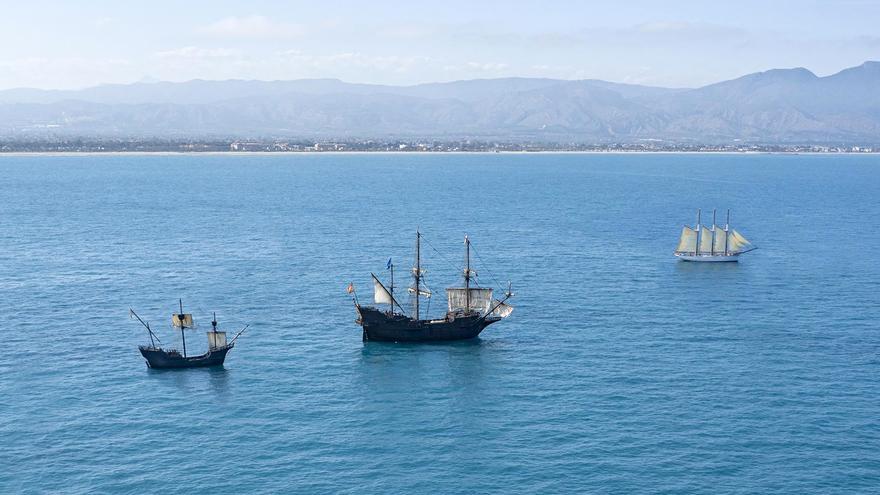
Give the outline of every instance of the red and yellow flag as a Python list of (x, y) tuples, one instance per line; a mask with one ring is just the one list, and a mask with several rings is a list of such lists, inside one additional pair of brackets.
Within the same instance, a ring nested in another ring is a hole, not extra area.
[(353, 282), (350, 282), (346, 290), (348, 294), (349, 293), (350, 294), (354, 292), (354, 287)]

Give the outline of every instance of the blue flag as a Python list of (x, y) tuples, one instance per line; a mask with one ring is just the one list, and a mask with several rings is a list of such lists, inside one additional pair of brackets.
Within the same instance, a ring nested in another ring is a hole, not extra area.
[(386, 269), (390, 269), (393, 265), (392, 266), (392, 261), (390, 257), (387, 263)]

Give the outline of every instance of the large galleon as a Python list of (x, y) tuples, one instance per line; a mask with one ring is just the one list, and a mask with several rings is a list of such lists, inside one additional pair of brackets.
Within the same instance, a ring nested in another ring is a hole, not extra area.
[[(359, 317), (357, 321), (363, 328), (362, 336), (364, 341), (422, 342), (463, 340), (476, 338), (486, 327), (510, 315), (514, 309), (506, 302), (513, 296), (509, 288), (500, 300), (493, 297), (493, 289), (481, 287), (476, 283), (476, 273), (471, 267), (471, 241), (465, 236), (465, 265), (463, 271), (464, 286), (447, 288), (447, 311), (443, 317), (435, 319), (423, 318), (420, 299), (432, 297), (432, 292), (424, 283), (425, 272), (421, 263), (421, 233), (417, 231), (415, 265), (412, 270), (413, 284), (408, 290), (412, 300), (412, 312), (407, 314), (394, 295), (393, 266), (389, 259), (388, 267), (391, 271), (391, 282), (387, 288), (376, 275), (371, 273), (374, 291), (374, 300), (376, 304), (389, 305), (387, 310), (361, 305), (355, 296), (354, 300)], [(353, 292), (353, 286), (349, 285), (349, 292)]]

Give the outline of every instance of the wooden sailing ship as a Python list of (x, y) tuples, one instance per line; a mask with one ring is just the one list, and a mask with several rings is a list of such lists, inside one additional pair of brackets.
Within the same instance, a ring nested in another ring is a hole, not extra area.
[(234, 346), (237, 339), (249, 326), (244, 327), (232, 340), (227, 342), (226, 332), (218, 331), (215, 313), (212, 320), (212, 330), (207, 332), (208, 348), (207, 352), (199, 355), (187, 355), (185, 330), (196, 329), (192, 314), (183, 312), (182, 299), (179, 303), (180, 312), (172, 315), (172, 327), (180, 330), (182, 346), (182, 352), (172, 348), (166, 349), (156, 345), (162, 343), (152, 330), (148, 322), (146, 322), (130, 308), (130, 315), (137, 319), (147, 330), (151, 344), (138, 347), (149, 368), (162, 369), (189, 368), (219, 366), (223, 365), (227, 354)]
[[(501, 300), (493, 299), (493, 289), (480, 287), (475, 284), (476, 273), (471, 267), (471, 241), (465, 236), (465, 266), (463, 272), (464, 286), (447, 288), (447, 311), (443, 317), (434, 319), (424, 318), (420, 304), (421, 297), (429, 298), (433, 295), (423, 282), (425, 273), (421, 261), (421, 233), (417, 231), (415, 264), (412, 269), (413, 285), (407, 289), (412, 301), (412, 312), (408, 314), (398, 302), (394, 293), (393, 265), (389, 259), (387, 268), (391, 270), (391, 281), (387, 288), (375, 274), (371, 273), (374, 290), (374, 300), (376, 304), (388, 305), (388, 310), (360, 305), (355, 294), (354, 301), (359, 317), (356, 322), (363, 328), (362, 337), (364, 341), (420, 342), (464, 340), (475, 338), (488, 326), (510, 315), (514, 308), (506, 303), (513, 295), (509, 288)], [(353, 292), (353, 285), (349, 284), (349, 292)]]
[(701, 225), (701, 211), (697, 209), (697, 222), (695, 227), (684, 226), (674, 255), (683, 261), (700, 262), (737, 262), (740, 255), (756, 249), (743, 235), (734, 229), (730, 229), (730, 210), (727, 210), (727, 220), (723, 228), (717, 225), (715, 219), (716, 210), (713, 210), (713, 219), (711, 228)]

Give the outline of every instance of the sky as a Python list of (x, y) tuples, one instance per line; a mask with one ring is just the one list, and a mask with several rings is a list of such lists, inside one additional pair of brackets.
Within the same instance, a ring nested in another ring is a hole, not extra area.
[(20, 87), (75, 89), (101, 84), (202, 79), (263, 79), (338, 78), (349, 82), (403, 85), (466, 79), (519, 76), (602, 80), (671, 87), (696, 87), (771, 68), (805, 67), (822, 76), (871, 60), (880, 60), (880, 0), (598, 1), (494, 1), (318, 1), (124, 1), (82, 0), (76, 1), (0, 0), (0, 89)]

